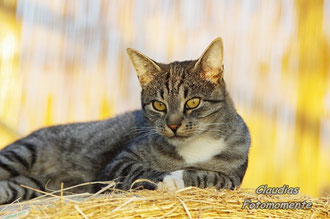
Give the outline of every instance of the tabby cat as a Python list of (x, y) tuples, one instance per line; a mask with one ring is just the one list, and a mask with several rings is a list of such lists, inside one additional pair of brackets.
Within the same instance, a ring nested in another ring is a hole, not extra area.
[[(20, 186), (22, 184), (41, 190), (57, 190), (63, 182), (66, 187), (90, 181), (103, 181), (114, 180), (118, 189), (127, 190), (131, 188), (160, 189), (176, 190), (189, 186), (194, 186), (202, 188), (209, 187), (232, 189), (240, 185), (247, 169), (250, 138), (248, 128), (236, 111), (232, 101), (226, 89), (223, 77), (224, 70), (223, 63), (223, 46), (221, 38), (217, 38), (209, 46), (198, 60), (175, 62), (168, 64), (157, 63), (134, 49), (128, 49), (127, 51), (136, 71), (142, 90), (141, 94), (142, 110), (132, 111), (107, 120), (101, 121), (53, 126), (41, 129), (9, 145), (0, 151), (0, 204), (10, 203), (16, 200), (28, 200), (41, 194)], [(72, 192), (96, 192), (101, 186), (84, 186), (73, 189)], [(143, 182), (137, 179), (148, 179)]]

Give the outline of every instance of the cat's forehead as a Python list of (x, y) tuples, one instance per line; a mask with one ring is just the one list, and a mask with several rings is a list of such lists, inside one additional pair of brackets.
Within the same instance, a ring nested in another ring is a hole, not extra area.
[(166, 88), (169, 93), (173, 93), (176, 94), (182, 90), (185, 84), (186, 85), (187, 83), (189, 78), (191, 78), (191, 70), (192, 68), (189, 62), (176, 62), (168, 64), (167, 68), (165, 68), (165, 72), (163, 73), (163, 77), (165, 77), (165, 80), (164, 80)]
[(214, 85), (209, 82), (205, 80), (201, 77), (201, 72), (197, 69), (193, 69), (196, 63), (196, 59), (191, 61), (174, 62), (167, 64), (162, 64), (162, 71), (158, 73), (148, 85), (144, 93), (147, 96), (156, 96), (161, 99), (176, 98), (185, 98), (189, 96), (206, 96), (211, 93), (214, 89)]
[(178, 94), (187, 89), (186, 87), (193, 81), (197, 82), (201, 79), (199, 75), (192, 71), (195, 61), (184, 61), (182, 62), (173, 62), (166, 65), (161, 73), (162, 80), (160, 81), (159, 88), (161, 88), (168, 94), (178, 95)]
[(178, 61), (172, 62), (164, 66), (164, 67), (166, 70), (167, 71), (171, 71), (174, 77), (174, 75), (181, 74), (181, 71), (187, 71), (191, 70), (196, 62), (196, 60), (193, 60), (189, 61)]

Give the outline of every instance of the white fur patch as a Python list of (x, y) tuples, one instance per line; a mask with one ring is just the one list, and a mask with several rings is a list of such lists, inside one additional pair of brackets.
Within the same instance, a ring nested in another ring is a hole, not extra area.
[(160, 190), (164, 190), (173, 191), (178, 190), (184, 188), (184, 183), (182, 175), (183, 175), (183, 170), (176, 170), (178, 171), (171, 172), (170, 175), (165, 176), (163, 180), (163, 182), (159, 182), (157, 185), (157, 189)]
[(216, 139), (209, 137), (197, 137), (199, 138), (193, 140), (177, 146), (177, 150), (180, 155), (182, 156), (186, 163), (191, 164), (208, 161), (216, 155), (220, 154), (226, 147), (226, 144), (222, 138), (220, 139)]

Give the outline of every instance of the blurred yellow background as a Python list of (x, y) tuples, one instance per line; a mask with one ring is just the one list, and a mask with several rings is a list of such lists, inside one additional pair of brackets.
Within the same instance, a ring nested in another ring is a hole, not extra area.
[(140, 107), (140, 88), (134, 71), (126, 53), (126, 47), (134, 47), (155, 60), (165, 63), (176, 60), (196, 59), (213, 39), (219, 36), (223, 37), (225, 50), (225, 80), (239, 112), (245, 119), (251, 131), (252, 141), (249, 166), (242, 187), (255, 188), (260, 185), (281, 186), (301, 187), (300, 192), (314, 196), (321, 196), (330, 190), (330, 1), (315, 0), (249, 1), (167, 0), (161, 1), (143, 0), (139, 1), (127, 0), (79, 0), (73, 1), (57, 0), (0, 0), (0, 147), (41, 127), (55, 124), (108, 118), (119, 113)]

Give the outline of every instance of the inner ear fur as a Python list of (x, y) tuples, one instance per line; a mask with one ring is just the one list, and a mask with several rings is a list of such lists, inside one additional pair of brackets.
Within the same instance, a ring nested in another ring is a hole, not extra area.
[(213, 83), (219, 84), (221, 81), (223, 77), (223, 72), (224, 68), (223, 63), (223, 43), (221, 38), (216, 38), (216, 39), (211, 42), (211, 43), (203, 53), (201, 57), (199, 58), (194, 67), (195, 70), (200, 69), (201, 71), (201, 77)]
[(146, 86), (154, 77), (157, 73), (161, 71), (161, 67), (154, 61), (148, 57), (144, 55), (138, 51), (130, 48), (128, 48), (127, 51), (128, 54), (136, 71), (139, 81), (142, 87)]

